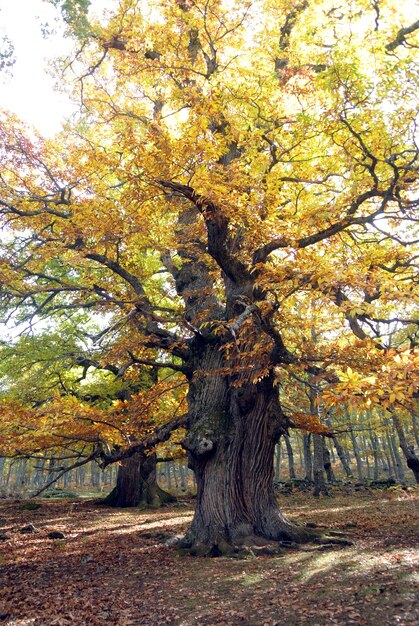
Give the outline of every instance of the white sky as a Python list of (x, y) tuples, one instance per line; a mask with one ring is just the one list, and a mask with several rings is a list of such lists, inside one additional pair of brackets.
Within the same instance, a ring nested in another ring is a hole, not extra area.
[(74, 111), (74, 107), (64, 94), (54, 91), (54, 79), (47, 74), (47, 61), (70, 50), (70, 41), (59, 35), (43, 38), (41, 32), (41, 24), (47, 22), (54, 27), (55, 8), (43, 0), (0, 0), (0, 36), (5, 34), (14, 42), (16, 62), (12, 69), (12, 77), (7, 77), (3, 72), (0, 76), (0, 108), (12, 110), (26, 122), (34, 125), (45, 135), (52, 135), (60, 129), (60, 121)]

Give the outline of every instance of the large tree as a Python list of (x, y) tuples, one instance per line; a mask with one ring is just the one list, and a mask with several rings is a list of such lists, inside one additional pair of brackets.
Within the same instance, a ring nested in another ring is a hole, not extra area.
[[(417, 25), (410, 25), (407, 8), (390, 1), (375, 3), (359, 0), (337, 7), (329, 0), (241, 2), (167, 0), (151, 4), (119, 0), (102, 16), (83, 11), (68, 25), (79, 46), (75, 55), (60, 66), (82, 108), (80, 118), (50, 143), (28, 135), (15, 119), (5, 118), (0, 129), (5, 145), (0, 201), (7, 229), (17, 238), (6, 237), (2, 266), (4, 306), (33, 319), (82, 308), (109, 316), (109, 333), (117, 335), (111, 350), (126, 370), (138, 364), (169, 368), (188, 382), (188, 432), (183, 442), (198, 485), (197, 509), (186, 541), (195, 551), (214, 553), (255, 534), (272, 540), (305, 540), (310, 533), (290, 523), (278, 510), (272, 484), (274, 443), (294, 422), (282, 407), (288, 375), (319, 377), (318, 391), (356, 369), (371, 388), (384, 390), (378, 401), (407, 403), (417, 392), (417, 378), (411, 366), (400, 367), (400, 398), (390, 396), (386, 366), (409, 349), (408, 361), (417, 363), (415, 314), (417, 237), (416, 230), (417, 147), (415, 45)], [(405, 328), (405, 342), (388, 350), (395, 325)], [(321, 341), (311, 341), (311, 329)]]
[[(124, 376), (124, 369), (106, 359), (106, 350), (93, 339), (101, 336), (99, 325), (92, 324), (87, 313), (66, 314), (49, 320), (51, 326), (30, 335), (24, 334), (12, 342), (0, 341), (0, 400), (2, 404), (2, 419), (0, 425), (0, 457), (21, 457), (46, 461), (52, 466), (45, 484), (41, 485), (37, 495), (73, 468), (89, 462), (100, 462), (100, 450), (107, 449), (107, 461), (119, 461), (116, 486), (103, 502), (111, 506), (138, 507), (156, 506), (175, 499), (159, 487), (156, 474), (157, 459), (152, 446), (146, 445), (127, 459), (119, 459), (120, 449), (136, 445), (162, 425), (166, 426), (168, 416), (179, 412), (185, 397), (182, 381), (173, 380), (172, 372), (139, 366)], [(171, 443), (164, 457), (182, 454), (178, 443)]]

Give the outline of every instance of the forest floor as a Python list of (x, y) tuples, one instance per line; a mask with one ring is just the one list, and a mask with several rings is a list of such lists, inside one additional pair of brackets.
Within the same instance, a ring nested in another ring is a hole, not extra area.
[[(404, 626), (419, 623), (419, 606), (414, 602), (418, 595), (419, 577), (415, 567), (419, 563), (417, 513), (418, 491), (396, 489), (383, 491), (364, 491), (350, 495), (336, 494), (334, 498), (315, 499), (311, 495), (298, 493), (280, 497), (281, 505), (290, 518), (302, 524), (310, 523), (347, 533), (354, 545), (349, 547), (328, 546), (328, 549), (288, 550), (279, 556), (260, 556), (244, 559), (179, 557), (164, 540), (184, 531), (192, 518), (191, 501), (152, 511), (113, 509), (97, 505), (91, 500), (36, 500), (41, 506), (35, 510), (27, 510), (27, 501), (0, 500), (0, 536), (7, 537), (0, 542), (0, 623), (18, 626), (114, 625), (241, 626), (353, 625)], [(50, 531), (62, 531), (66, 538), (48, 538)], [(33, 524), (36, 532), (19, 532), (27, 524)]]

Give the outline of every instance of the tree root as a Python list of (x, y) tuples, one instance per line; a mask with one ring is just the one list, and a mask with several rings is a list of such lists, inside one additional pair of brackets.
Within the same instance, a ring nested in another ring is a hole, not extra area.
[(303, 543), (299, 542), (284, 540), (274, 540), (255, 535), (248, 536), (244, 538), (236, 544), (221, 539), (217, 543), (207, 544), (192, 543), (185, 537), (176, 543), (177, 550), (177, 554), (181, 556), (222, 557), (237, 558), (253, 558), (259, 556), (277, 556), (284, 555), (286, 550), (319, 551), (343, 548), (354, 545), (352, 541), (342, 536), (335, 536), (339, 534), (332, 531), (328, 534), (310, 533), (311, 538)]
[(353, 542), (350, 540), (343, 537), (339, 537), (325, 535), (320, 537), (312, 542), (318, 545), (326, 545), (347, 546), (352, 546)]
[(157, 509), (166, 504), (170, 504), (176, 502), (176, 497), (157, 486), (153, 494), (145, 493), (143, 498), (136, 503), (128, 503), (121, 499), (115, 487), (106, 497), (96, 501), (97, 504), (117, 508), (136, 508), (142, 510), (153, 509)]

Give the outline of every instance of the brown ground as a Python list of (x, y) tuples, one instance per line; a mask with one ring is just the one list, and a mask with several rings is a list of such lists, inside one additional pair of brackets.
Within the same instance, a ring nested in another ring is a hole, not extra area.
[[(414, 567), (419, 563), (415, 511), (418, 493), (413, 491), (387, 490), (317, 500), (306, 494), (281, 496), (282, 504), (288, 515), (301, 523), (309, 522), (346, 532), (355, 543), (352, 547), (305, 551), (289, 550), (282, 556), (260, 556), (243, 560), (221, 558), (209, 559), (176, 556), (174, 549), (162, 543), (169, 536), (184, 531), (191, 519), (190, 503), (181, 503), (155, 511), (115, 510), (95, 505), (92, 501), (40, 501), (41, 507), (36, 510), (22, 510), (22, 502), (1, 501), (0, 506), (0, 532), (10, 537), (0, 542), (0, 623), (18, 625), (119, 625), (236, 626), (352, 625), (405, 626), (419, 623), (419, 609), (415, 601), (419, 579)], [(66, 539), (51, 539), (46, 536), (52, 530), (64, 531)], [(18, 530), (31, 522), (39, 532), (23, 534)]]

